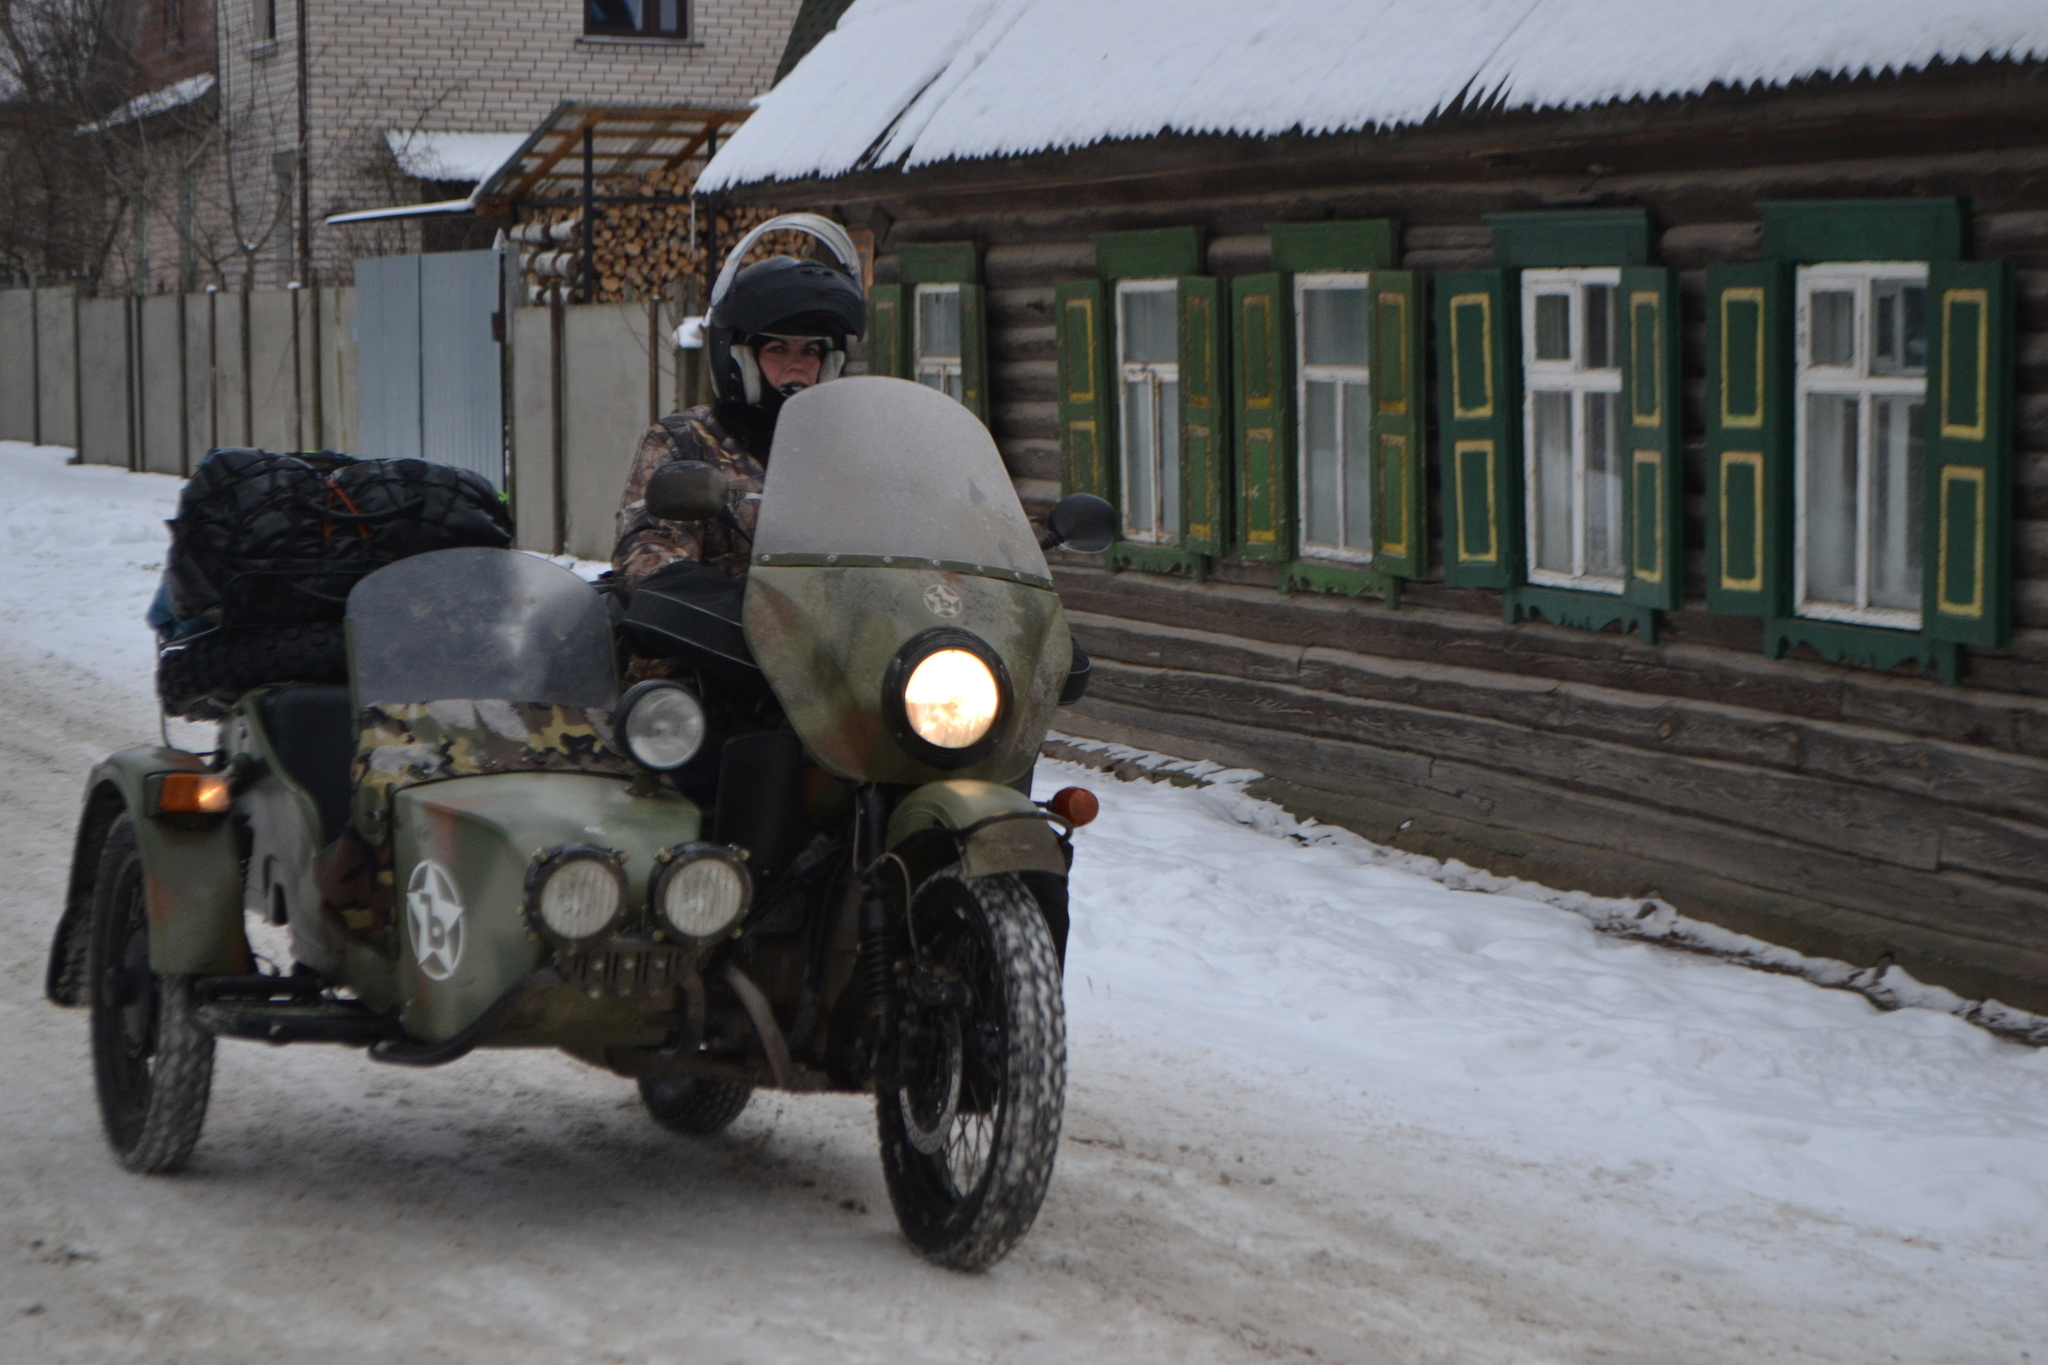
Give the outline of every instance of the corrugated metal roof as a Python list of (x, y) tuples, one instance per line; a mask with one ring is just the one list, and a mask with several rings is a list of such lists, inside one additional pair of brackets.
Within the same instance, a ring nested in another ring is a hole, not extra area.
[(699, 188), (835, 175), (858, 169), (1025, 154), (1166, 133), (1261, 135), (1339, 132), (1412, 125), (1453, 107), (1572, 108), (1642, 98), (1997, 58), (2048, 58), (2048, 0), (1372, 0), (857, 0), (714, 157)]

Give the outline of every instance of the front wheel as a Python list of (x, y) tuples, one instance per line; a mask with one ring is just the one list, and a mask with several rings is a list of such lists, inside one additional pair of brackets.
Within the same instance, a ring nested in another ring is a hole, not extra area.
[(883, 1164), (891, 1200), (904, 1234), (929, 1260), (959, 1270), (981, 1270), (1003, 1257), (1031, 1228), (1050, 1183), (1063, 1113), (1066, 1058), (1060, 966), (1042, 912), (1021, 878), (1013, 874), (967, 879), (956, 867), (929, 878), (913, 897), (907, 922), (914, 963), (900, 1013), (896, 1084), (878, 1089), (877, 1111)]
[(210, 1094), (215, 1039), (197, 1025), (189, 976), (159, 976), (151, 970), (143, 866), (132, 816), (122, 815), (109, 829), (98, 865), (93, 892), (89, 980), (91, 1039), (97, 1091), (104, 1132), (124, 1168), (144, 1174), (170, 1173), (182, 1169), (199, 1137)]

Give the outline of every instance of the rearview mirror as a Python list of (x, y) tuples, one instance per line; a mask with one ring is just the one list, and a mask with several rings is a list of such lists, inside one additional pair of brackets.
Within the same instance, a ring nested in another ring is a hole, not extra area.
[(689, 522), (704, 520), (718, 516), (728, 505), (729, 482), (725, 474), (711, 464), (699, 461), (674, 461), (664, 465), (650, 477), (645, 496), (645, 506), (650, 515), (667, 520)]
[(1046, 521), (1048, 534), (1040, 543), (1041, 550), (1064, 548), (1083, 553), (1101, 553), (1115, 541), (1118, 527), (1115, 509), (1109, 502), (1092, 494), (1076, 493), (1063, 499), (1051, 510)]

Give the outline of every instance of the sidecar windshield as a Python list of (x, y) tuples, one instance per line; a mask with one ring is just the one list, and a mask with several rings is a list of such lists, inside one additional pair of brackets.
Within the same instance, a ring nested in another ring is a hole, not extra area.
[(988, 429), (961, 404), (928, 387), (893, 378), (859, 377), (819, 385), (788, 400), (778, 419), (753, 547), (761, 562), (817, 562), (817, 557), (938, 561), (1046, 579), (1048, 567)]
[(617, 698), (608, 615), (598, 593), (567, 569), (530, 555), (504, 549), (458, 548), (422, 554), (395, 562), (361, 579), (349, 596), (347, 612), (358, 704), (423, 703), (455, 699), (480, 699), (609, 710)]

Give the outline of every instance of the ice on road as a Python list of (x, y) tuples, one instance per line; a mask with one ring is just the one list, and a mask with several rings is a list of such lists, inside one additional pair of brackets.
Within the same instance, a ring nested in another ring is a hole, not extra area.
[(762, 1095), (726, 1136), (692, 1143), (649, 1123), (626, 1082), (551, 1054), (485, 1053), (428, 1073), (377, 1066), (349, 1050), (223, 1043), (207, 1130), (186, 1175), (146, 1180), (120, 1171), (98, 1135), (83, 1017), (41, 999), (43, 957), (66, 877), (75, 805), (91, 761), (155, 733), (143, 612), (160, 566), (176, 480), (63, 465), (63, 453), (0, 443), (1, 877), (0, 1025), (11, 1045), (0, 1112), (0, 1361), (769, 1361), (2048, 1362), (2048, 1057), (1933, 1010), (1878, 1011), (1857, 995), (1595, 932), (1586, 918), (1538, 900), (1459, 889), (1345, 833), (1301, 826), (1227, 777), (1200, 788), (1118, 780), (1071, 764), (1042, 763), (1041, 787), (1089, 786), (1104, 813), (1078, 836), (1069, 974), (1071, 1089), (1061, 1160), (1038, 1228), (991, 1274), (966, 1278), (922, 1264), (894, 1232), (863, 1100)]

